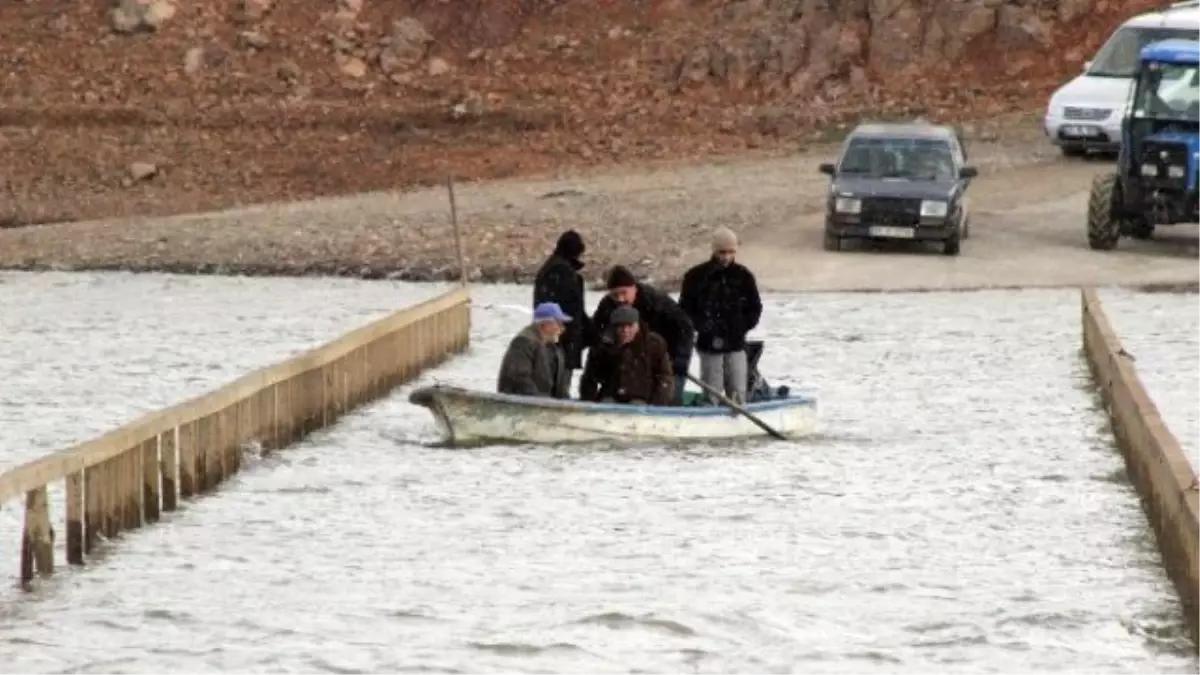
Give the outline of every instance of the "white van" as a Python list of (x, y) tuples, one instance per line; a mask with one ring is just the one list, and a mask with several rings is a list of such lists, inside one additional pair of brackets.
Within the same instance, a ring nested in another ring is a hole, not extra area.
[(1137, 70), (1141, 48), (1153, 42), (1171, 38), (1196, 39), (1200, 26), (1200, 0), (1173, 3), (1160, 11), (1143, 14), (1130, 19), (1120, 26), (1098, 51), (1093, 59), (1085, 64), (1083, 73), (1061, 87), (1050, 97), (1044, 120), (1044, 130), (1048, 138), (1068, 156), (1082, 155), (1090, 150), (1113, 152), (1119, 149), (1121, 121), (1126, 107), (1130, 88)]

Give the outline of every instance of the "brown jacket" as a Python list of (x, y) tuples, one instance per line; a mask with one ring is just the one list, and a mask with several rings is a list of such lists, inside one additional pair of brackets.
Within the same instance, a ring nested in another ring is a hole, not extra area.
[(560, 398), (569, 398), (570, 372), (565, 366), (565, 356), (557, 345), (544, 343), (538, 333), (536, 326), (531, 325), (520, 331), (510, 342), (501, 364), (497, 388), (499, 393)]
[(622, 403), (637, 401), (661, 406), (670, 405), (674, 395), (674, 379), (672, 366), (666, 342), (642, 323), (636, 338), (628, 344), (620, 346), (606, 339), (589, 351), (580, 384), (581, 400), (593, 401), (609, 399)]

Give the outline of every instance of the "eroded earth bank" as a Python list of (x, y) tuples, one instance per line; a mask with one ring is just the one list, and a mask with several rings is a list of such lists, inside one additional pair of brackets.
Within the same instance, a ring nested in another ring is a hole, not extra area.
[[(371, 2), (315, 0), (273, 6), (269, 0), (221, 0), (205, 3), (91, 0), (18, 4), (0, 17), (7, 44), (0, 130), (2, 182), (0, 266), (29, 269), (121, 269), (445, 278), (455, 270), (443, 179), (455, 175), (470, 266), (476, 279), (525, 280), (561, 229), (575, 226), (589, 239), (592, 275), (619, 261), (667, 282), (704, 249), (707, 230), (720, 223), (738, 229), (769, 285), (780, 287), (953, 286), (1074, 283), (1079, 279), (1194, 281), (1194, 227), (1165, 230), (1167, 242), (1133, 243), (1103, 257), (1084, 245), (1082, 195), (1103, 162), (1062, 162), (1041, 136), (1037, 118), (1049, 92), (1078, 69), (1120, 21), (1152, 3), (1103, 0), (974, 2), (854, 0), (666, 1)], [(814, 165), (829, 157), (838, 131), (861, 118), (918, 117), (962, 125), (982, 175), (973, 187), (973, 237), (958, 259), (825, 254), (815, 245), (822, 183)], [(766, 249), (792, 251), (786, 267)], [(303, 204), (295, 200), (373, 192)]]

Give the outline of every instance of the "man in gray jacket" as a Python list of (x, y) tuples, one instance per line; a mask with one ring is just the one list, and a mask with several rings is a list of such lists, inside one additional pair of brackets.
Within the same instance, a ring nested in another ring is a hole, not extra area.
[(521, 330), (510, 342), (501, 364), (498, 382), (498, 392), (508, 394), (565, 399), (569, 397), (571, 371), (566, 366), (562, 351), (555, 346), (567, 323), (573, 320), (556, 303), (546, 302), (535, 306), (532, 323)]

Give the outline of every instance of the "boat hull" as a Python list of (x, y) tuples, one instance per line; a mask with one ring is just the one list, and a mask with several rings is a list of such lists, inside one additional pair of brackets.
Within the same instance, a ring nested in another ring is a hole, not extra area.
[[(486, 442), (575, 443), (609, 440), (637, 442), (652, 441), (664, 442), (765, 437), (768, 433), (745, 417), (722, 406), (666, 407), (582, 402), (481, 392), (439, 385), (417, 389), (410, 396), (410, 402), (427, 408), (432, 412), (445, 441), (451, 444), (466, 444)], [(811, 434), (817, 425), (817, 406), (815, 397), (794, 394), (789, 397), (749, 404), (744, 408), (789, 438)]]

